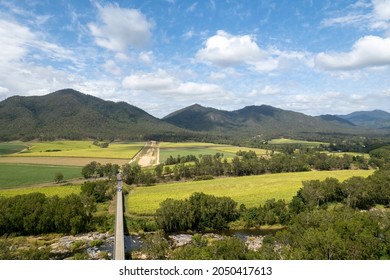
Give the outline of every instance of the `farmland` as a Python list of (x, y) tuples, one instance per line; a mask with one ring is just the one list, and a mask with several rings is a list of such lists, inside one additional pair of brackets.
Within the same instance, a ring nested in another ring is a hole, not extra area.
[(300, 140), (285, 138), (280, 138), (278, 139), (273, 139), (269, 141), (268, 140), (268, 144), (273, 145), (279, 145), (294, 144), (299, 145), (312, 147), (314, 146), (325, 145), (329, 145), (329, 143), (322, 142), (318, 142), (310, 141)]
[(143, 142), (127, 143), (110, 143), (107, 148), (102, 148), (93, 144), (92, 141), (55, 141), (51, 142), (36, 142), (28, 143), (29, 148), (11, 156), (24, 157), (76, 157), (99, 158), (109, 158), (130, 159), (142, 148), (144, 144)]
[(244, 203), (247, 207), (258, 206), (270, 198), (290, 200), (301, 186), (301, 181), (314, 180), (322, 180), (328, 177), (333, 177), (342, 181), (353, 176), (361, 176), (366, 177), (374, 172), (371, 170), (345, 170), (341, 171), (318, 171), (291, 173), (269, 174), (265, 175), (227, 178), (223, 178), (205, 181), (163, 184), (150, 187), (136, 187), (127, 200), (127, 211), (133, 214), (152, 215), (155, 211), (161, 202), (168, 198), (179, 199), (188, 198), (193, 192), (202, 192), (217, 196), (228, 196), (235, 200), (239, 204)]
[(13, 154), (21, 151), (27, 147), (27, 146), (21, 143), (0, 143), (0, 156), (5, 155)]
[(0, 143), (0, 163), (14, 164), (18, 163), (25, 164), (39, 164), (56, 165), (83, 166), (92, 161), (97, 161), (103, 164), (110, 163), (115, 163), (121, 165), (126, 163), (143, 147), (144, 142), (116, 143), (112, 143), (106, 148), (102, 148), (98, 146), (94, 145), (92, 141), (54, 141), (52, 142), (30, 142)]
[(9, 188), (26, 186), (43, 183), (52, 182), (54, 181), (54, 177), (57, 172), (61, 172), (64, 176), (64, 180), (68, 180), (82, 177), (81, 176), (81, 167), (63, 166), (40, 165), (34, 164), (0, 164), (0, 189), (4, 189)]
[(209, 143), (190, 142), (184, 143), (160, 142), (160, 162), (164, 162), (170, 156), (174, 157), (181, 156), (192, 155), (196, 156), (210, 154), (208, 155), (213, 155), (217, 153), (223, 153), (224, 157), (231, 158), (235, 156), (237, 152), (241, 150), (244, 151), (253, 150), (259, 155), (264, 155), (268, 152), (263, 149), (250, 148), (234, 146)]
[(80, 192), (80, 185), (67, 185), (65, 186), (59, 186), (37, 187), (29, 187), (13, 189), (0, 189), (0, 197), (10, 197), (18, 195), (24, 195), (37, 192), (42, 193), (49, 197), (52, 196), (57, 195), (60, 197), (64, 197), (71, 194), (79, 194)]

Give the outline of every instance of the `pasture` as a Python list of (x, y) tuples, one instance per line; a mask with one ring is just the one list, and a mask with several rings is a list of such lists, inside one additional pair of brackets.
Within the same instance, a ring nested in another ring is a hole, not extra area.
[(227, 145), (208, 143), (192, 142), (178, 143), (164, 142), (160, 142), (160, 162), (165, 162), (168, 157), (171, 156), (175, 158), (178, 156), (182, 156), (193, 155), (199, 157), (199, 155), (214, 155), (217, 153), (223, 153), (224, 157), (229, 158), (233, 158), (238, 151), (247, 151), (251, 150), (255, 151), (259, 155), (266, 155), (267, 151), (263, 149), (250, 148)]
[(286, 138), (281, 138), (277, 139), (273, 139), (269, 141), (268, 140), (268, 144), (273, 145), (278, 145), (295, 144), (300, 145), (313, 147), (321, 145), (329, 145), (329, 143), (312, 141), (299, 140)]
[(15, 153), (10, 156), (25, 157), (71, 157), (104, 158), (131, 159), (144, 145), (144, 142), (121, 143), (110, 143), (108, 148), (104, 148), (94, 145), (92, 141), (67, 141), (37, 142), (27, 142), (28, 148), (18, 153)]
[(28, 164), (0, 164), (0, 189), (12, 188), (16, 187), (20, 187), (45, 183), (52, 182), (54, 181), (54, 177), (57, 172), (61, 172), (64, 176), (64, 180), (68, 180), (82, 177), (81, 176), (81, 167), (67, 166), (60, 166)]
[(51, 196), (55, 196), (56, 195), (60, 197), (64, 197), (71, 194), (80, 194), (81, 190), (81, 186), (79, 185), (68, 185), (66, 186), (59, 186), (37, 187), (31, 187), (12, 189), (0, 189), (0, 197), (10, 197), (18, 195), (23, 195), (37, 192), (42, 193), (49, 197)]
[(126, 202), (127, 206), (127, 213), (139, 215), (153, 215), (161, 202), (168, 198), (179, 199), (183, 199), (188, 198), (193, 192), (202, 192), (217, 196), (228, 196), (235, 200), (239, 205), (243, 203), (248, 207), (258, 206), (262, 204), (267, 200), (272, 198), (290, 200), (302, 186), (302, 181), (313, 180), (323, 180), (328, 177), (333, 177), (343, 181), (353, 176), (361, 176), (366, 177), (372, 174), (373, 170), (344, 170), (340, 171), (316, 171), (293, 173), (288, 173), (270, 174), (254, 176), (221, 178), (205, 181), (179, 182), (146, 187), (138, 187), (133, 190), (127, 198)]
[(27, 146), (22, 143), (17, 143), (7, 142), (3, 142), (5, 143), (0, 143), (0, 156), (5, 155), (7, 155), (17, 153), (21, 151), (27, 147)]

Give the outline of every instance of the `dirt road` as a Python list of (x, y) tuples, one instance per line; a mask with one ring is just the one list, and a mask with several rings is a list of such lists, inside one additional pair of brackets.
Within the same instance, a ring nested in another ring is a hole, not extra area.
[(136, 162), (141, 166), (144, 167), (150, 166), (154, 166), (159, 164), (159, 143), (156, 141), (148, 141), (143, 148), (129, 163)]

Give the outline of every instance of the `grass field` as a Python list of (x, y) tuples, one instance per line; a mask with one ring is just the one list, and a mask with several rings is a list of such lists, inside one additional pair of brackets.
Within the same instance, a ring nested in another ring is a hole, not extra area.
[(107, 158), (130, 159), (142, 148), (144, 144), (143, 142), (126, 143), (110, 143), (109, 148), (103, 148), (93, 145), (92, 141), (54, 141), (50, 142), (34, 142), (26, 143), (29, 147), (29, 148), (18, 153), (12, 154), (12, 156), (25, 157), (77, 157), (100, 158)]
[(67, 180), (81, 177), (81, 167), (63, 166), (35, 165), (31, 164), (0, 164), (0, 189), (26, 186), (49, 182), (54, 182), (54, 177), (57, 172), (61, 172), (64, 176), (64, 180)]
[(3, 155), (7, 155), (17, 153), (21, 151), (27, 147), (27, 146), (21, 143), (15, 143), (3, 142), (5, 143), (0, 143), (0, 156)]
[(67, 186), (61, 186), (39, 187), (35, 187), (37, 188), (31, 187), (24, 188), (10, 189), (0, 190), (0, 197), (12, 197), (12, 196), (28, 194), (36, 192), (42, 193), (46, 195), (47, 196), (52, 196), (57, 195), (60, 197), (64, 197), (71, 194), (79, 194), (81, 190), (81, 186), (79, 185), (71, 185)]
[(293, 144), (297, 144), (307, 146), (318, 146), (322, 144), (323, 145), (329, 145), (329, 143), (322, 142), (308, 141), (302, 140), (298, 140), (285, 138), (281, 138), (279, 139), (273, 139), (269, 141), (268, 140), (268, 144), (275, 145)]
[(138, 187), (127, 197), (127, 211), (133, 214), (138, 214), (149, 215), (153, 214), (161, 202), (168, 198), (179, 199), (188, 198), (193, 192), (201, 192), (218, 196), (228, 196), (235, 200), (239, 204), (244, 203), (247, 207), (258, 206), (270, 198), (290, 200), (302, 185), (302, 181), (319, 179), (322, 180), (328, 177), (333, 177), (342, 181), (353, 176), (368, 176), (374, 172), (371, 170), (344, 170), (342, 171), (317, 171), (294, 173), (289, 173), (271, 174), (255, 176), (226, 178), (204, 181), (163, 184), (150, 187)]
[(250, 148), (227, 145), (208, 143), (191, 142), (185, 143), (180, 143), (160, 142), (160, 162), (164, 162), (168, 157), (172, 155), (172, 157), (191, 155), (199, 156), (200, 155), (214, 155), (217, 153), (223, 153), (225, 158), (233, 158), (239, 150), (246, 151), (253, 150), (259, 155), (264, 155), (268, 152), (263, 149)]
[(15, 164), (29, 164), (52, 165), (76, 166), (82, 167), (93, 161), (95, 161), (104, 164), (108, 163), (117, 164), (121, 166), (129, 162), (129, 159), (120, 159), (104, 158), (72, 157), (17, 157), (13, 156), (9, 157), (3, 156), (5, 157), (0, 157), (0, 163)]

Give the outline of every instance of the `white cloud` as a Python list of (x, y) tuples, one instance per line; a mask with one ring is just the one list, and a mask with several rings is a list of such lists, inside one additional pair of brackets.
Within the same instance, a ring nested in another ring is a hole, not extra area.
[[(390, 26), (390, 0), (373, 0), (369, 2), (359, 1), (352, 5), (350, 5), (346, 15), (339, 16), (327, 18), (321, 21), (321, 27), (346, 26), (353, 26), (360, 29), (365, 29), (377, 31), (385, 31), (389, 32)], [(367, 12), (367, 8), (371, 8), (369, 12)]]
[(32, 32), (30, 28), (12, 20), (0, 20), (0, 21), (0, 43), (1, 47), (0, 64), (0, 76), (1, 86), (9, 90), (2, 95), (23, 94), (38, 94), (47, 93), (72, 85), (73, 80), (73, 75), (62, 70), (56, 69), (48, 64), (54, 62), (69, 60), (76, 66), (76, 70), (83, 64), (72, 51), (64, 48), (56, 44), (46, 41), (44, 34), (37, 32)]
[(235, 36), (225, 32), (226, 31), (218, 31), (217, 34), (207, 39), (205, 43), (205, 47), (199, 50), (196, 55), (199, 62), (210, 63), (223, 67), (233, 67), (241, 64), (246, 65), (256, 72), (269, 72), (280, 69), (288, 69), (295, 66), (303, 61), (307, 65), (306, 58), (307, 54), (302, 52), (288, 51), (281, 51), (275, 48), (261, 49), (252, 36), (248, 35), (241, 35)]
[(116, 53), (115, 56), (116, 59), (118, 60), (127, 62), (132, 60), (132, 58), (126, 54), (122, 53)]
[(279, 86), (267, 85), (260, 89), (254, 89), (248, 94), (248, 98), (249, 97), (268, 96), (281, 94), (282, 92), (282, 91)]
[(209, 62), (225, 67), (259, 60), (264, 54), (255, 41), (250, 35), (234, 36), (223, 31), (218, 31), (217, 34), (207, 39), (205, 43), (205, 47), (197, 52), (197, 58), (202, 61)]
[(194, 3), (186, 9), (186, 12), (194, 12), (198, 4), (198, 2), (196, 2)]
[(36, 41), (36, 36), (26, 27), (18, 24), (14, 22), (4, 20), (0, 20), (0, 41), (1, 49), (0, 62), (11, 61), (17, 61), (23, 58), (27, 54), (30, 43)]
[(365, 15), (360, 14), (356, 15), (349, 15), (331, 18), (327, 18), (325, 19), (321, 22), (321, 26), (325, 27), (329, 27), (337, 25), (355, 25), (360, 24), (365, 21), (371, 17), (370, 15)]
[(226, 77), (226, 74), (222, 72), (211, 72), (210, 74), (210, 78), (214, 80), (218, 80), (227, 78)]
[(4, 87), (1, 87), (0, 85), (0, 94), (8, 93), (9, 91), (9, 89)]
[(146, 16), (136, 9), (121, 8), (117, 5), (110, 4), (104, 7), (98, 6), (100, 17), (102, 22), (99, 24), (89, 23), (88, 26), (95, 39), (96, 44), (107, 49), (118, 52), (125, 52), (129, 47), (142, 48), (150, 44), (151, 38), (151, 28), (153, 27), (153, 23), (146, 18)]
[(112, 60), (108, 60), (103, 66), (104, 70), (108, 72), (115, 75), (120, 75), (121, 73), (121, 68)]
[(34, 59), (48, 59), (56, 61), (67, 60), (71, 61), (76, 65), (81, 64), (75, 56), (73, 52), (58, 45), (44, 40), (42, 34), (34, 33), (27, 27), (16, 22), (4, 20), (0, 20), (0, 42), (1, 48), (0, 63), (3, 62), (20, 61), (33, 52), (34, 52)]
[(139, 55), (140, 60), (145, 63), (148, 64), (152, 63), (153, 59), (153, 52), (151, 51), (147, 51), (149, 52), (141, 52)]
[(201, 100), (213, 100), (230, 98), (230, 94), (224, 90), (221, 86), (209, 83), (185, 82), (173, 76), (164, 70), (159, 68), (155, 73), (141, 73), (132, 75), (125, 78), (122, 82), (122, 86), (127, 89), (135, 91), (146, 92), (150, 94), (155, 94), (160, 96), (172, 98), (175, 100), (185, 101), (194, 100), (194, 102)]
[(390, 64), (390, 38), (383, 38), (375, 36), (365, 36), (357, 41), (353, 46), (350, 52), (334, 53), (319, 53), (314, 60), (317, 67), (327, 70), (350, 70), (368, 67), (382, 66)]
[(374, 10), (375, 14), (377, 15), (379, 19), (384, 20), (390, 20), (390, 0), (373, 0)]
[(123, 87), (133, 90), (150, 91), (163, 91), (170, 90), (177, 87), (179, 85), (179, 81), (175, 78), (171, 76), (164, 70), (158, 68), (158, 71), (154, 73), (144, 73), (132, 75), (124, 78), (122, 83)]
[(262, 89), (260, 91), (261, 94), (264, 95), (273, 95), (281, 93), (281, 89), (279, 87), (275, 86), (272, 86), (268, 85), (266, 86)]

